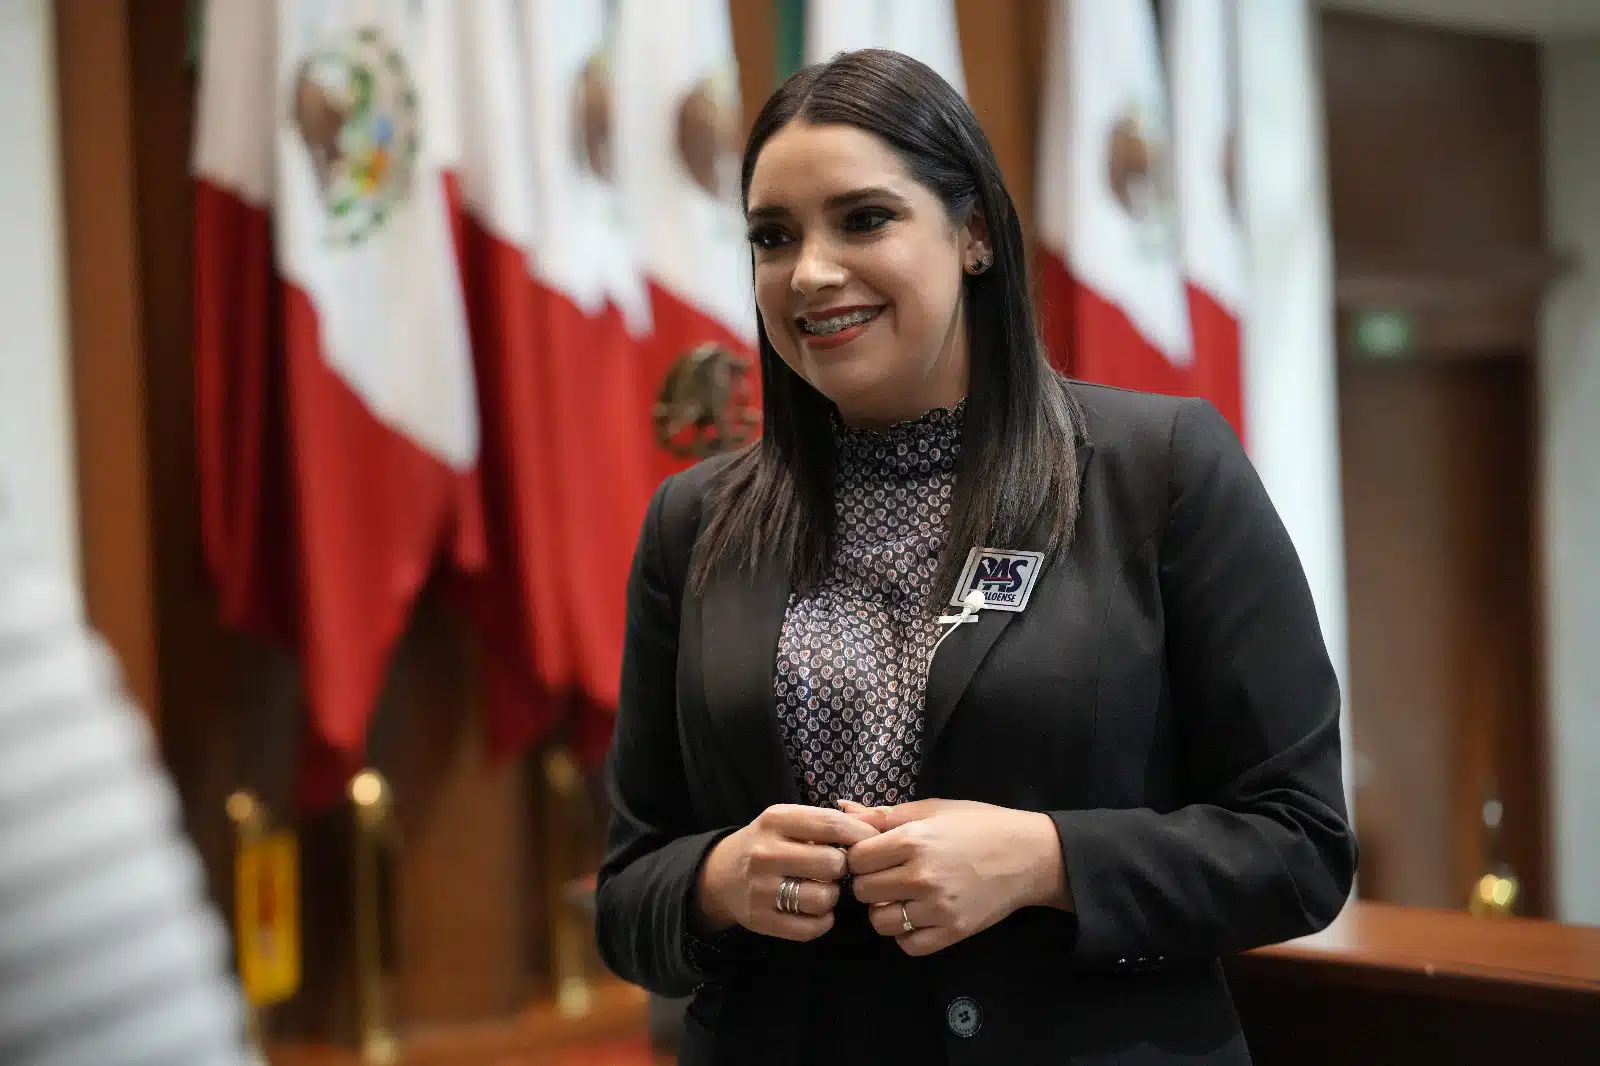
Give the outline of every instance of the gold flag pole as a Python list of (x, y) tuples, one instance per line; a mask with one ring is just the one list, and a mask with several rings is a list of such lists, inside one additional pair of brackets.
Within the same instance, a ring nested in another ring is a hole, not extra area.
[(361, 1060), (370, 1066), (388, 1066), (399, 1060), (399, 1041), (391, 1026), (385, 974), (384, 942), (387, 904), (382, 886), (384, 854), (393, 837), (391, 792), (385, 779), (375, 770), (365, 769), (350, 780), (349, 791), (355, 814), (354, 866), (355, 888), (356, 967)]
[(592, 1005), (592, 991), (586, 971), (585, 947), (588, 935), (578, 913), (569, 905), (567, 883), (574, 874), (571, 841), (580, 827), (577, 809), (582, 798), (582, 775), (572, 755), (565, 748), (557, 748), (544, 759), (544, 776), (548, 796), (545, 838), (547, 895), (551, 909), (551, 960), (558, 1012), (565, 1017), (574, 1018), (588, 1015)]
[(265, 1066), (265, 1010), (295, 994), (300, 981), (298, 851), (293, 832), (274, 828), (265, 806), (251, 793), (241, 789), (228, 797), (225, 808), (235, 833), (235, 950), (245, 1008), (246, 1037), (253, 1064)]

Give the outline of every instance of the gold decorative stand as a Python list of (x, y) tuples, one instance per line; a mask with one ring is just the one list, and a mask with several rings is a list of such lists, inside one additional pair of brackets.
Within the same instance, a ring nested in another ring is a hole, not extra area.
[(391, 1020), (389, 938), (393, 929), (391, 852), (397, 841), (390, 788), (380, 773), (369, 768), (351, 778), (348, 791), (354, 814), (354, 891), (355, 953), (361, 1061), (368, 1066), (391, 1066), (399, 1061), (401, 1048)]
[(593, 994), (586, 967), (589, 923), (571, 898), (571, 881), (578, 874), (574, 842), (587, 810), (581, 770), (570, 752), (560, 746), (544, 757), (543, 768), (547, 796), (544, 869), (547, 898), (550, 902), (551, 970), (557, 1013), (566, 1018), (582, 1018), (593, 1010)]

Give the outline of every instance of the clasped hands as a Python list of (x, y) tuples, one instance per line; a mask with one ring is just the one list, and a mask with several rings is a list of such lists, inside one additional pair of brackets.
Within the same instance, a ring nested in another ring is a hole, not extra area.
[[(1058, 837), (1048, 815), (969, 801), (934, 799), (871, 809), (845, 800), (835, 809), (785, 804), (768, 808), (751, 823), (718, 842), (702, 867), (697, 896), (697, 915), (702, 931), (713, 932), (738, 924), (754, 932), (797, 941), (813, 940), (832, 928), (845, 874), (852, 875), (850, 889), (868, 908), (876, 932), (894, 937), (909, 956), (932, 954), (991, 926), (1030, 904), (1070, 908)], [(796, 913), (785, 913), (778, 908), (779, 887), (786, 877), (800, 880)]]

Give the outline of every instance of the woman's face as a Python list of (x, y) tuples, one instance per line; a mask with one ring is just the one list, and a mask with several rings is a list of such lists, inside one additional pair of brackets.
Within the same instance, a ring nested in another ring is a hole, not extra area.
[(757, 158), (748, 193), (750, 235), (754, 250), (756, 302), (769, 340), (788, 366), (835, 404), (847, 423), (876, 426), (917, 417), (931, 408), (954, 406), (967, 392), (967, 354), (962, 299), (964, 270), (989, 251), (980, 217), (954, 227), (938, 197), (910, 176), (892, 149), (875, 135), (849, 125), (814, 125), (797, 119), (771, 137)]

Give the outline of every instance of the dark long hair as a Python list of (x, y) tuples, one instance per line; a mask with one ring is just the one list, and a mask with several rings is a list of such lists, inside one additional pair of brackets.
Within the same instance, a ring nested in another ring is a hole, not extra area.
[[(757, 116), (742, 159), (742, 190), (746, 208), (754, 164), (769, 139), (793, 120), (853, 126), (877, 136), (894, 151), (912, 176), (941, 200), (952, 224), (959, 226), (976, 210), (987, 220), (994, 262), (984, 274), (964, 277), (969, 379), (960, 456), (945, 549), (931, 589), (934, 595), (948, 597), (972, 546), (1015, 548), (1041, 532), (1051, 555), (1064, 551), (1076, 521), (1079, 489), (1074, 439), (1080, 416), (1061, 378), (1049, 367), (1038, 338), (1029, 289), (1021, 227), (990, 144), (962, 96), (929, 67), (898, 52), (871, 49), (845, 53), (795, 73), (774, 93)], [(713, 571), (727, 563), (752, 572), (767, 558), (785, 562), (796, 590), (813, 589), (825, 576), (835, 541), (833, 404), (784, 363), (758, 320), (764, 433), (721, 471), (697, 547), (691, 587), (702, 590)]]

